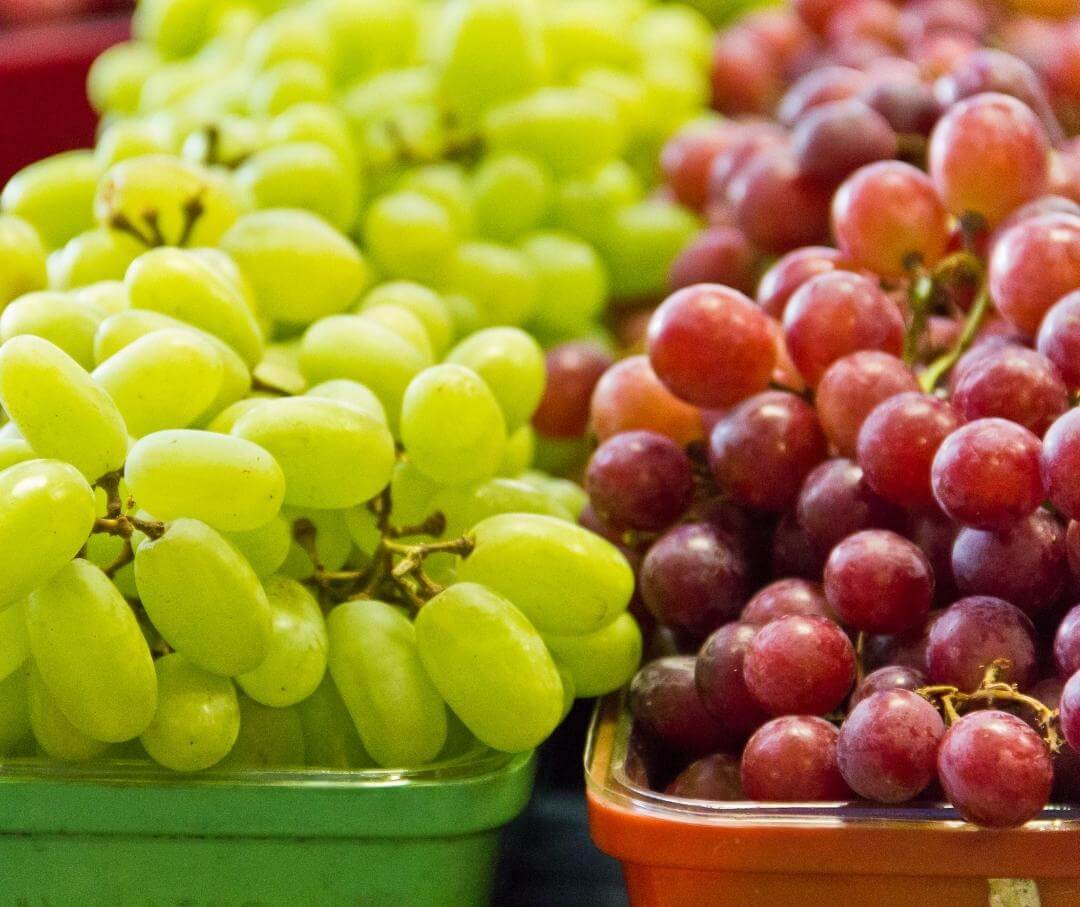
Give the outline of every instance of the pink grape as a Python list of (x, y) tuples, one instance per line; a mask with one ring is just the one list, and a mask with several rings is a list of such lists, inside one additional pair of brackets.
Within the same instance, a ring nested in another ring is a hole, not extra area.
[(625, 431), (644, 430), (656, 432), (683, 446), (701, 438), (702, 430), (699, 410), (674, 396), (656, 376), (646, 356), (638, 355), (626, 358), (607, 369), (596, 383), (589, 406), (589, 419), (593, 431), (601, 441)]
[(792, 615), (819, 616), (832, 619), (834, 615), (828, 603), (821, 584), (799, 578), (785, 578), (773, 582), (759, 590), (744, 607), (740, 620), (747, 624), (763, 625), (779, 618)]
[(793, 716), (777, 717), (759, 728), (746, 744), (743, 753), (741, 771), (742, 786), (747, 799), (768, 802), (801, 802), (846, 800), (850, 798), (850, 791), (838, 768), (836, 754), (838, 731), (833, 725), (818, 716)]
[(1055, 507), (1069, 519), (1080, 518), (1080, 484), (1075, 480), (1080, 473), (1080, 409), (1071, 409), (1054, 422), (1044, 436), (1042, 450), (1042, 476), (1047, 495)]
[(777, 110), (777, 118), (786, 125), (792, 126), (810, 109), (824, 103), (856, 97), (871, 83), (866, 74), (857, 69), (843, 66), (823, 66), (802, 76), (790, 87), (781, 100)]
[(743, 233), (735, 227), (719, 226), (705, 229), (678, 255), (672, 264), (668, 281), (671, 290), (704, 283), (722, 284), (745, 293), (753, 292), (755, 280), (757, 255)]
[(1006, 343), (996, 348), (984, 350), (982, 354), (965, 362), (952, 384), (951, 401), (964, 418), (970, 421), (987, 417), (999, 417), (1023, 426), (1041, 437), (1049, 427), (1069, 406), (1068, 389), (1058, 370), (1047, 356), (1030, 349)]
[[(1037, 350), (1053, 364), (1071, 390), (1080, 389), (1080, 288), (1064, 296), (1048, 310), (1038, 331)], [(1064, 406), (1057, 414), (1064, 411)]]
[(844, 267), (844, 259), (838, 250), (820, 246), (808, 246), (789, 252), (778, 259), (763, 275), (758, 285), (756, 298), (759, 305), (773, 317), (781, 320), (791, 295), (812, 277)]

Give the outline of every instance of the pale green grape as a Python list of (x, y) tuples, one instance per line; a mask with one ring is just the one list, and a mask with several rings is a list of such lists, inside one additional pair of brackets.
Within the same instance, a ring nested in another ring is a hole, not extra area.
[(557, 187), (552, 220), (558, 227), (595, 245), (604, 242), (610, 234), (615, 217), (618, 212), (641, 199), (644, 191), (640, 178), (630, 165), (621, 159), (603, 165), (590, 173), (565, 179)]
[(491, 110), (484, 120), (484, 136), (494, 151), (511, 151), (532, 156), (542, 161), (558, 175), (582, 174), (618, 156), (625, 143), (616, 106), (607, 98), (585, 89), (565, 87), (547, 87)]
[(8, 756), (22, 748), (31, 732), (28, 698), (28, 685), (29, 669), (28, 664), (13, 672), (0, 681), (0, 756)]
[(360, 188), (356, 175), (335, 153), (320, 143), (298, 141), (273, 146), (257, 152), (245, 161), (234, 173), (235, 183), (253, 208), (292, 208), (308, 210), (322, 217), (339, 230), (348, 233), (357, 219)]
[(45, 249), (34, 227), (24, 219), (8, 214), (0, 214), (0, 310), (12, 300), (27, 293), (42, 289), (46, 286), (47, 280)]
[(209, 266), (232, 285), (251, 311), (258, 316), (259, 312), (251, 285), (233, 258), (221, 249), (214, 247), (200, 247), (189, 250), (191, 254)]
[(140, 507), (164, 521), (183, 516), (201, 520), (223, 531), (243, 531), (263, 526), (278, 513), (285, 495), (285, 479), (281, 468), (262, 447), (241, 438), (204, 431), (178, 429), (158, 432), (145, 436), (132, 446), (125, 469), (127, 482)]
[(486, 110), (499, 102), (522, 95), (540, 85), (546, 76), (546, 59), (541, 25), (532, 5), (524, 0), (453, 0), (445, 5), (442, 20), (437, 27), (437, 42), (434, 49), (439, 91), (444, 103), (469, 125), (475, 124)]
[(298, 104), (312, 102), (326, 102), (330, 100), (332, 91), (325, 69), (320, 65), (305, 60), (293, 59), (275, 64), (254, 79), (250, 86), (248, 101), (249, 110), (256, 115), (273, 116), (281, 113)]
[(375, 514), (364, 504), (345, 511), (345, 520), (351, 538), (358, 549), (368, 555), (373, 554), (382, 539)]
[(111, 226), (122, 218), (145, 236), (155, 239), (157, 231), (168, 245), (215, 245), (237, 218), (239, 210), (231, 189), (222, 176), (209, 169), (169, 155), (144, 155), (119, 162), (110, 168), (101, 179), (94, 198), (94, 212), (101, 226)]
[(96, 566), (77, 558), (35, 590), (26, 602), (26, 621), (34, 662), (59, 709), (76, 728), (96, 740), (119, 742), (137, 737), (151, 721), (156, 707), (156, 684), (151, 654), (132, 610), (108, 577)]
[(406, 340), (420, 351), (424, 358), (434, 361), (435, 357), (434, 351), (426, 329), (420, 319), (404, 308), (390, 305), (379, 305), (365, 308), (360, 311), (359, 316), (379, 324)]
[(190, 772), (203, 770), (220, 762), (229, 754), (239, 735), (241, 718), (237, 694), (230, 680), (203, 670), (176, 651), (155, 661), (158, 689), (158, 708), (153, 720), (140, 739), (148, 754), (160, 764), (175, 771)]
[(644, 136), (650, 137), (656, 132), (655, 121), (667, 119), (663, 112), (655, 109), (655, 95), (640, 77), (623, 71), (603, 67), (587, 69), (578, 75), (576, 84), (608, 99), (615, 105), (623, 132), (627, 137), (631, 154), (638, 150), (637, 146)]
[(447, 520), (446, 536), (451, 537), (459, 535), (486, 518), (503, 513), (523, 513), (544, 514), (573, 522), (572, 516), (561, 504), (554, 500), (545, 492), (523, 481), (505, 478), (493, 478), (476, 485), (448, 487), (437, 493), (431, 502), (431, 510), (443, 513)]
[(0, 344), (20, 335), (31, 335), (43, 338), (61, 349), (85, 369), (92, 368), (94, 336), (105, 315), (99, 308), (78, 301), (70, 295), (55, 291), (38, 291), (20, 297), (9, 304), (0, 316)]
[(220, 165), (232, 167), (266, 145), (266, 128), (262, 122), (233, 114), (224, 114), (214, 118), (212, 122), (200, 126), (187, 134), (181, 146), (180, 154), (186, 161), (207, 166)]
[(77, 289), (72, 295), (80, 302), (98, 308), (108, 316), (127, 310), (129, 303), (127, 288), (121, 280), (97, 282)]
[(365, 385), (375, 393), (384, 407), (391, 426), (395, 427), (406, 388), (417, 374), (433, 363), (419, 350), (399, 335), (374, 322), (355, 315), (340, 315), (322, 319), (311, 326), (304, 335), (300, 350), (300, 364), (304, 375), (312, 385), (336, 378), (347, 378)]
[(300, 368), (300, 348), (301, 338), (292, 338), (285, 342), (269, 345), (262, 361), (255, 367), (254, 374), (256, 379), (288, 395), (298, 395), (304, 393), (308, 385)]
[(271, 576), (284, 564), (292, 543), (291, 525), (280, 513), (263, 526), (247, 531), (222, 533), (226, 539), (234, 545), (247, 560), (260, 579)]
[(220, 393), (224, 372), (221, 356), (213, 344), (196, 333), (185, 329), (165, 329), (148, 334), (125, 347), (93, 371), (93, 378), (107, 391), (119, 408), (131, 435), (138, 438), (158, 431), (189, 426), (211, 406)]
[(387, 424), (386, 412), (378, 397), (366, 386), (350, 379), (332, 379), (309, 388), (305, 393), (306, 396), (326, 399), (350, 405), (383, 424)]
[(552, 202), (554, 188), (551, 175), (541, 163), (523, 154), (506, 153), (493, 155), (482, 160), (473, 174), (472, 185), (475, 202), (477, 227), (481, 236), (500, 241), (510, 241), (541, 224)]
[(25, 335), (13, 338), (0, 346), (0, 403), (38, 455), (70, 462), (92, 482), (124, 464), (128, 443), (128, 436), (122, 417), (113, 401), (73, 359), (56, 346), (41, 338)]
[(415, 53), (420, 25), (418, 6), (413, 0), (328, 0), (323, 6), (323, 14), (336, 50), (337, 76), (340, 85), (350, 85), (361, 75), (386, 69), (394, 70), (411, 62)]
[(348, 309), (371, 278), (369, 268), (354, 245), (323, 220), (308, 212), (286, 209), (256, 211), (242, 217), (222, 239), (221, 246), (237, 263), (252, 287), (261, 312), (274, 319), (305, 324)]
[(520, 247), (536, 273), (539, 283), (539, 300), (532, 321), (540, 330), (572, 338), (583, 333), (588, 325), (603, 313), (608, 293), (608, 277), (603, 263), (593, 247), (569, 234), (553, 232), (536, 232), (525, 238)]
[(160, 62), (158, 56), (151, 47), (139, 42), (125, 42), (106, 49), (91, 65), (87, 82), (88, 95), (95, 110), (99, 113), (129, 114), (137, 111), (142, 85), (146, 78)]
[(350, 713), (366, 749), (380, 766), (387, 767), (415, 766), (432, 761), (444, 746), (447, 732), (446, 710), (443, 702), (424, 669), (417, 651), (417, 640), (413, 623), (399, 610), (383, 602), (365, 600), (347, 602), (333, 609), (327, 621), (330, 646), (329, 665), (335, 684)]
[(509, 327), (497, 327), (480, 331), (469, 336), (450, 351), (445, 361), (465, 366), (477, 373), (493, 392), (504, 414), (507, 431), (512, 434), (530, 420), (543, 394), (546, 381), (546, 371), (543, 351), (531, 336), (520, 329)]
[(505, 419), (493, 392), (476, 373), (461, 365), (443, 364), (424, 370), (409, 384), (403, 399), (401, 411), (401, 437), (414, 465), (437, 483), (460, 484), (491, 477), (498, 468), (506, 441)]
[(73, 289), (102, 281), (123, 279), (129, 265), (146, 249), (139, 241), (127, 234), (103, 228), (97, 228), (78, 235), (48, 257), (48, 270), (51, 288), (64, 290)]
[(312, 695), (297, 706), (303, 729), (306, 760), (309, 766), (343, 769), (375, 767), (374, 762), (364, 748), (356, 728), (329, 672), (327, 672), (319, 686)]
[(645, 56), (659, 56), (679, 58), (691, 61), (704, 72), (711, 57), (714, 36), (714, 30), (708, 19), (695, 9), (687, 5), (657, 5), (645, 11), (633, 24), (633, 38)]
[(601, 250), (611, 279), (611, 293), (619, 299), (635, 299), (663, 292), (666, 287), (667, 274), (673, 260), (698, 231), (699, 225), (694, 216), (677, 204), (661, 200), (645, 200), (617, 211)]
[(551, 498), (561, 504), (576, 522), (585, 506), (589, 503), (589, 496), (581, 486), (571, 480), (553, 477), (541, 472), (526, 472), (520, 476), (521, 480), (526, 482), (542, 490)]
[(566, 717), (573, 707), (577, 694), (573, 676), (568, 669), (557, 661), (555, 661), (563, 691), (563, 696), (562, 711), (560, 721)]
[(81, 762), (97, 758), (107, 750), (108, 743), (93, 739), (75, 727), (65, 716), (47, 688), (32, 660), (26, 686), (29, 722), (34, 736), (41, 750), (54, 759), (67, 762)]
[[(30, 645), (26, 622), (26, 608), (24, 600), (0, 611), (0, 682), (25, 664), (30, 652)], [(0, 730), (0, 738), (4, 732)], [(0, 746), (0, 754), (4, 751)]]
[(457, 163), (440, 163), (426, 165), (409, 170), (400, 181), (398, 188), (404, 191), (420, 193), (439, 203), (449, 213), (457, 236), (468, 236), (473, 232), (475, 224), (474, 203), (464, 168)]
[[(356, 82), (343, 96), (341, 102), (342, 109), (358, 133), (363, 133), (363, 125), (370, 124), (385, 135), (380, 118), (389, 116), (403, 108), (433, 102), (435, 95), (434, 77), (429, 67), (417, 66), (411, 68), (375, 74), (369, 78)], [(341, 0), (348, 3), (353, 0)]]
[(174, 150), (170, 135), (167, 130), (163, 129), (160, 121), (148, 118), (140, 119), (119, 120), (112, 123), (100, 134), (95, 151), (96, 159), (103, 170), (123, 160), (149, 154), (167, 154)]
[(549, 516), (526, 514), (505, 514), (488, 518), (471, 529), (476, 549), (459, 563), (458, 576), (463, 581), (482, 583), (512, 601), (544, 633), (579, 634), (592, 632), (606, 625), (627, 608), (634, 586), (633, 572), (619, 551), (609, 542), (576, 525)]
[[(662, 134), (674, 132), (680, 125), (707, 105), (709, 94), (708, 78), (690, 61), (680, 57), (664, 56), (645, 61), (642, 74), (646, 87), (650, 94), (651, 109), (667, 115), (653, 124)], [(645, 172), (651, 172), (657, 162), (655, 156), (648, 160), (648, 168)]]
[(296, 581), (281, 575), (265, 580), (264, 586), (272, 613), (272, 630), (266, 658), (253, 671), (237, 676), (237, 683), (246, 694), (263, 705), (279, 708), (297, 704), (312, 694), (319, 685), (326, 671), (328, 643), (327, 630), (321, 609), (310, 592)]
[(246, 64), (253, 70), (262, 70), (288, 60), (304, 60), (322, 66), (331, 58), (333, 48), (328, 31), (323, 21), (307, 9), (283, 9), (259, 23), (244, 43), (243, 53)]
[(238, 400), (217, 414), (206, 426), (207, 431), (223, 434), (230, 434), (233, 427), (242, 415), (272, 397), (265, 396), (253, 396)]
[(451, 317), (455, 336), (463, 337), (483, 328), (485, 324), (486, 315), (473, 299), (461, 293), (447, 293), (442, 296), (448, 311)]
[(537, 277), (527, 259), (518, 250), (488, 242), (474, 241), (461, 244), (454, 253), (446, 279), (447, 286), (456, 292), (464, 295), (476, 304), (485, 323), (518, 325), (524, 323), (534, 313), (538, 300), (538, 286)]
[(415, 620), (416, 642), (424, 667), (438, 690), (454, 712), (477, 738), (492, 748), (510, 752), (526, 751), (540, 744), (556, 728), (562, 714), (563, 692), (557, 669), (542, 639), (525, 616), (511, 603), (484, 586), (471, 583), (456, 583), (426, 603)]
[(418, 191), (397, 191), (378, 198), (368, 209), (364, 217), (363, 230), (365, 244), (383, 272), (392, 277), (431, 281), (442, 275), (460, 238), (451, 214), (441, 203)]
[(532, 465), (535, 453), (536, 435), (531, 425), (526, 424), (522, 426), (509, 436), (497, 474), (504, 477), (516, 477)]
[(156, 312), (197, 327), (232, 347), (248, 365), (255, 365), (263, 356), (263, 343), (259, 326), (241, 291), (230, 280), (203, 258), (190, 251), (162, 247), (146, 253), (136, 260), (128, 271), (126, 279), (132, 309)]
[(135, 553), (135, 580), (147, 615), (166, 641), (203, 670), (228, 677), (254, 670), (266, 656), (270, 643), (272, 616), (267, 597), (252, 567), (233, 546), (207, 525), (191, 519), (176, 519), (160, 538), (145, 541)]
[(435, 354), (441, 356), (450, 345), (453, 335), (453, 323), (445, 303), (436, 292), (421, 284), (403, 280), (396, 280), (379, 284), (365, 295), (357, 309), (358, 313), (370, 308), (382, 306), (393, 306), (407, 310), (420, 320), (426, 330), (430, 344)]
[(35, 458), (35, 454), (29, 444), (22, 438), (6, 438), (0, 438), (0, 472), (15, 464), (27, 461)]
[(448, 724), (447, 741), (439, 755), (438, 761), (442, 762), (467, 758), (475, 755), (483, 750), (483, 746), (461, 720), (452, 711), (448, 710)]
[(430, 478), (406, 455), (399, 461), (395, 467), (391, 481), (392, 512), (395, 523), (402, 525), (412, 525), (419, 524), (432, 513), (431, 502), (441, 486)]
[(70, 151), (40, 160), (22, 169), (11, 178), (0, 194), (0, 207), (6, 214), (15, 215), (32, 225), (47, 248), (54, 249), (94, 226), (93, 201), (100, 170), (92, 151)]
[(353, 173), (358, 172), (359, 153), (344, 116), (336, 107), (315, 103), (302, 103), (294, 106), (273, 119), (267, 128), (267, 141), (274, 145), (299, 142), (314, 142), (320, 144), (335, 154), (343, 166)]
[(585, 67), (603, 65), (626, 69), (638, 64), (638, 51), (630, 36), (630, 22), (621, 6), (608, 0), (578, 0), (578, 2), (553, 4), (546, 18), (544, 33), (547, 46), (552, 57), (553, 69), (565, 79)]
[(134, 35), (152, 45), (165, 58), (188, 56), (200, 47), (210, 34), (212, 17), (216, 5), (215, 0), (143, 0), (138, 4), (133, 24)]
[(389, 482), (395, 459), (394, 441), (385, 425), (354, 407), (331, 400), (304, 397), (269, 400), (240, 417), (232, 430), (233, 435), (255, 443), (270, 453), (285, 474), (285, 501), (289, 506), (334, 509), (350, 507), (374, 497)]
[(618, 689), (632, 678), (640, 663), (642, 652), (642, 634), (632, 615), (624, 612), (606, 626), (589, 634), (560, 636), (546, 634), (544, 639), (555, 658), (572, 676), (576, 693), (580, 697), (600, 696)]
[(298, 710), (294, 708), (272, 708), (259, 704), (247, 696), (237, 695), (240, 719), (239, 732), (235, 743), (227, 756), (219, 764), (221, 768), (264, 768), (299, 767), (305, 765), (305, 745), (303, 725)]
[[(315, 531), (315, 551), (322, 567), (329, 571), (340, 570), (346, 563), (353, 550), (353, 542), (348, 527), (345, 510), (290, 509), (283, 514), (290, 523), (290, 532), (294, 534), (297, 521), (305, 520), (311, 523)], [(279, 571), (282, 575), (301, 580), (310, 577), (316, 569), (308, 553), (294, 540), (291, 544), (287, 558)]]

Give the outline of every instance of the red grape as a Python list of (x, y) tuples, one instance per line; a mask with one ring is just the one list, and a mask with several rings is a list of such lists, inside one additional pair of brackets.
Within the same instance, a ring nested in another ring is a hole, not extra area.
[(773, 715), (796, 714), (826, 714), (838, 707), (850, 691), (855, 675), (855, 656), (850, 640), (838, 625), (827, 618), (798, 615), (790, 615), (768, 623), (759, 629), (746, 652), (743, 669), (746, 685), (757, 702)]
[(724, 753), (716, 753), (694, 761), (673, 780), (664, 791), (668, 795), (682, 798), (713, 801), (739, 801), (744, 799), (741, 781), (741, 770), (739, 757)]
[(714, 46), (711, 70), (712, 108), (728, 115), (767, 113), (782, 90), (782, 81), (775, 62), (759, 38), (746, 30), (734, 30), (720, 36)]
[(710, 437), (710, 465), (719, 487), (739, 505), (777, 512), (785, 510), (794, 503), (805, 477), (815, 465), (826, 457), (826, 444), (812, 407), (797, 395), (777, 391), (768, 391), (745, 400), (717, 423)]
[(1049, 427), (1068, 407), (1068, 389), (1049, 358), (1033, 350), (1006, 343), (966, 361), (962, 372), (955, 369), (956, 375), (952, 383), (951, 401), (965, 419), (974, 420), (989, 417), (999, 417), (1023, 426), (1041, 437)]
[[(1064, 296), (1049, 309), (1039, 328), (1037, 342), (1038, 351), (1055, 366), (1069, 389), (1074, 390), (1080, 389), (1080, 288)], [(1059, 415), (1066, 407), (1062, 407), (1055, 415)]]
[(1000, 679), (1024, 687), (1030, 686), (1034, 680), (1036, 667), (1035, 632), (1030, 619), (1020, 610), (1002, 599), (986, 596), (971, 596), (955, 602), (935, 621), (930, 631), (927, 649), (927, 665), (930, 678), (934, 683), (953, 685), (968, 693), (979, 688), (987, 668), (997, 659), (1008, 662), (1001, 670)]
[(732, 742), (724, 728), (705, 709), (698, 694), (694, 679), (695, 658), (688, 656), (668, 656), (650, 662), (641, 669), (631, 684), (629, 702), (636, 724), (652, 737), (673, 751), (694, 758), (716, 752), (730, 746)]
[(844, 66), (825, 66), (813, 70), (799, 78), (784, 95), (777, 110), (777, 118), (786, 125), (792, 126), (810, 109), (824, 103), (856, 97), (870, 85), (870, 78), (858, 69)]
[(1080, 670), (1080, 605), (1076, 605), (1069, 610), (1059, 625), (1054, 638), (1054, 655), (1055, 665), (1058, 673), (1064, 677), (1070, 677)]
[(878, 81), (862, 93), (861, 98), (868, 106), (880, 113), (896, 132), (902, 134), (928, 136), (941, 113), (941, 108), (929, 86), (915, 78), (896, 78)]
[(817, 616), (833, 619), (834, 615), (828, 604), (821, 584), (798, 578), (785, 578), (773, 582), (760, 589), (744, 607), (740, 620), (747, 624), (763, 625), (779, 618), (792, 615)]
[(921, 670), (903, 665), (886, 665), (867, 674), (851, 696), (849, 704), (849, 714), (863, 700), (877, 693), (890, 690), (905, 690), (914, 691), (926, 685), (926, 676)]
[(822, 718), (811, 716), (786, 716), (773, 719), (757, 730), (747, 743), (742, 758), (741, 777), (744, 793), (749, 799), (767, 802), (802, 802), (848, 800), (850, 791), (837, 766), (836, 753), (838, 730)]
[(555, 438), (576, 438), (584, 435), (588, 422), (589, 413), (588, 400), (600, 378), (612, 363), (612, 357), (596, 344), (586, 341), (571, 341), (551, 348), (546, 355), (547, 383), (544, 395), (533, 417), (533, 425), (540, 434)]
[(743, 233), (735, 227), (720, 226), (709, 228), (701, 232), (674, 260), (671, 267), (668, 281), (670, 289), (675, 290), (697, 284), (710, 283), (728, 286), (745, 293), (753, 293), (756, 274), (756, 254)]
[(766, 388), (777, 359), (776, 347), (767, 316), (744, 295), (730, 288), (713, 284), (701, 284), (676, 291), (656, 310), (649, 323), (647, 344), (650, 362), (660, 380), (678, 397), (697, 406), (720, 408), (730, 406)]
[(786, 132), (775, 124), (767, 121), (756, 121), (738, 124), (739, 130), (738, 136), (729, 147), (719, 153), (712, 162), (709, 178), (708, 196), (715, 202), (728, 201), (728, 189), (745, 168), (751, 164), (761, 152), (771, 148), (786, 147), (788, 139)]
[(838, 250), (820, 246), (810, 246), (797, 249), (782, 256), (764, 273), (758, 285), (756, 297), (759, 305), (772, 317), (781, 319), (791, 295), (812, 277), (844, 267), (844, 260)]
[(807, 176), (836, 184), (861, 166), (895, 157), (897, 153), (897, 137), (887, 120), (874, 110), (856, 98), (817, 105), (798, 121), (792, 134), (792, 150), (800, 172)]
[(1049, 752), (1042, 738), (1021, 719), (1006, 712), (992, 709), (972, 712), (963, 716), (950, 727), (941, 742), (937, 759), (938, 775), (946, 795), (964, 819), (987, 827), (1004, 828), (1022, 825), (1039, 814), (1048, 801), (1053, 779), (1053, 769)]
[(702, 210), (707, 200), (708, 178), (714, 156), (731, 143), (736, 132), (726, 124), (711, 123), (706, 126), (694, 124), (679, 131), (665, 144), (660, 156), (660, 165), (666, 184), (672, 191), (677, 201), (686, 206), (698, 210)]
[(856, 39), (873, 40), (885, 45), (896, 46), (899, 42), (899, 11), (895, 5), (887, 0), (859, 0), (859, 2), (846, 4), (834, 12), (827, 22), (826, 33), (829, 39), (835, 44)]
[(817, 580), (821, 580), (824, 564), (823, 559), (810, 543), (797, 521), (796, 514), (792, 510), (783, 516), (774, 530), (771, 549), (771, 564), (773, 575)]
[(745, 738), (768, 719), (768, 715), (751, 695), (745, 683), (743, 669), (746, 653), (759, 627), (748, 623), (732, 622), (720, 627), (706, 639), (697, 656), (695, 676), (699, 694), (707, 710), (736, 738)]
[(909, 44), (935, 33), (949, 33), (981, 38), (989, 27), (989, 15), (985, 6), (976, 0), (920, 0), (920, 2), (906, 3), (901, 15), (900, 27), (903, 38)]
[(1080, 673), (1074, 673), (1067, 681), (1061, 695), (1060, 704), (1061, 727), (1064, 735), (1070, 746), (1074, 749), (1080, 749), (1080, 678)]
[(682, 446), (703, 437), (699, 410), (670, 393), (656, 376), (646, 356), (638, 355), (622, 360), (608, 369), (596, 384), (590, 404), (590, 418), (592, 429), (601, 441), (622, 432), (634, 430), (649, 430), (663, 435)]
[(1054, 422), (1044, 436), (1042, 451), (1042, 476), (1048, 497), (1055, 507), (1069, 519), (1080, 519), (1080, 483), (1075, 479), (1080, 473), (1080, 409), (1071, 409)]
[(935, 579), (935, 597), (940, 602), (946, 603), (955, 600), (956, 586), (951, 564), (953, 546), (960, 527), (939, 512), (930, 511), (916, 516), (913, 520), (908, 534), (911, 539), (927, 557), (932, 567)]

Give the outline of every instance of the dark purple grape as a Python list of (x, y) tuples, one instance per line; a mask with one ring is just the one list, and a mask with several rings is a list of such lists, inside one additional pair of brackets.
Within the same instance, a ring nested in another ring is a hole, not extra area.
[(771, 551), (772, 575), (817, 580), (822, 578), (824, 559), (813, 547), (799, 525), (794, 511), (790, 511), (781, 518), (773, 532)]
[(901, 79), (879, 80), (861, 95), (862, 101), (882, 115), (896, 132), (902, 134), (928, 136), (941, 113), (941, 107), (929, 86), (917, 79)]
[(1062, 731), (1068, 743), (1073, 749), (1080, 750), (1080, 673), (1074, 673), (1069, 678), (1062, 691), (1059, 706)]
[(698, 653), (695, 674), (698, 690), (705, 707), (730, 733), (733, 738), (744, 739), (768, 719), (768, 715), (751, 695), (745, 684), (743, 666), (746, 653), (758, 629), (755, 625), (733, 621), (716, 630), (705, 642)]
[(912, 522), (909, 537), (925, 554), (931, 565), (935, 580), (935, 598), (939, 603), (948, 604), (956, 599), (956, 584), (952, 572), (952, 553), (956, 537), (961, 528), (942, 514), (933, 512), (917, 516)]
[(554, 438), (578, 438), (584, 436), (589, 420), (589, 403), (592, 392), (600, 378), (613, 362), (611, 355), (597, 344), (590, 341), (572, 341), (555, 346), (548, 351), (546, 357), (547, 382), (544, 395), (533, 416), (533, 425), (540, 434)]
[(738, 801), (744, 799), (741, 781), (740, 758), (726, 753), (717, 753), (698, 759), (681, 772), (665, 789), (666, 794), (682, 798), (715, 801)]
[(655, 660), (644, 666), (633, 680), (630, 690), (630, 709), (638, 727), (673, 752), (692, 758), (703, 756), (729, 747), (732, 742), (726, 731), (705, 709), (698, 694), (694, 679), (695, 659), (690, 656), (670, 656)]
[(861, 701), (849, 713), (840, 730), (837, 748), (838, 765), (847, 784), (861, 796), (883, 803), (898, 803), (912, 799), (928, 787), (935, 777), (938, 744), (945, 733), (945, 725), (936, 707), (911, 690), (891, 689), (874, 693)]
[(1027, 688), (1034, 681), (1036, 670), (1036, 645), (1034, 628), (1030, 620), (1022, 611), (1005, 601), (988, 596), (970, 596), (953, 604), (935, 622), (930, 631), (926, 657), (930, 679), (935, 683), (953, 685), (966, 692), (974, 691), (980, 686), (987, 668), (998, 659), (1004, 662), (998, 679)]
[(896, 134), (886, 119), (878, 112), (856, 98), (825, 103), (814, 107), (799, 119), (792, 133), (791, 146), (800, 172), (807, 176), (836, 184), (862, 165), (896, 157), (898, 144)]
[(1059, 625), (1054, 640), (1054, 659), (1057, 671), (1063, 677), (1069, 677), (1080, 670), (1080, 605), (1076, 605), (1069, 610)]
[(887, 665), (871, 672), (865, 676), (852, 695), (849, 704), (849, 712), (864, 699), (877, 693), (894, 689), (914, 691), (927, 685), (927, 679), (922, 671), (903, 665)]
[(835, 615), (829, 606), (821, 584), (799, 578), (785, 578), (771, 583), (757, 592), (744, 607), (740, 620), (746, 623), (760, 626), (782, 617), (793, 615), (818, 616), (833, 619)]
[(768, 802), (811, 802), (849, 799), (850, 791), (837, 766), (836, 751), (838, 732), (833, 725), (821, 718), (810, 716), (786, 716), (774, 719), (759, 728), (746, 744), (742, 757), (741, 778), (745, 796), (752, 800)]

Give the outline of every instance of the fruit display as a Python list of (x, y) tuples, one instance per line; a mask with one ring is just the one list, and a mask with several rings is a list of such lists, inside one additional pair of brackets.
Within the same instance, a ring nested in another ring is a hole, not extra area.
[[(727, 118), (684, 128), (662, 151), (667, 190), (709, 223), (671, 267), (671, 293), (638, 327), (641, 352), (608, 368), (596, 381), (588, 419), (599, 443), (585, 473), (590, 502), (580, 520), (621, 547), (638, 574), (633, 610), (647, 627), (650, 658), (630, 686), (629, 701), (651, 788), (693, 800), (946, 802), (967, 822), (997, 828), (1023, 825), (1051, 803), (1076, 803), (1080, 744), (1080, 496), (1080, 417), (1073, 407), (1080, 384), (1080, 120), (1080, 84), (1070, 75), (1080, 57), (1080, 8), (1074, 3), (978, 3), (959, 0), (800, 2), (750, 15), (717, 36), (712, 66), (713, 105)], [(591, 366), (581, 357), (567, 372), (567, 388)]]
[[(541, 467), (579, 454), (592, 384), (610, 364), (614, 339), (603, 323), (607, 309), (662, 297), (672, 259), (701, 226), (697, 214), (655, 188), (660, 147), (706, 103), (711, 28), (693, 9), (623, 0), (538, 5), (521, 0), (237, 2), (143, 0), (135, 13), (135, 40), (106, 52), (91, 69), (88, 93), (103, 117), (98, 146), (39, 161), (14, 175), (0, 196), (0, 754), (70, 761), (146, 759), (183, 773), (219, 766), (416, 767), (486, 747), (517, 754), (544, 742), (578, 697), (598, 696), (626, 684), (640, 663), (642, 635), (631, 614), (634, 573), (617, 546), (577, 522), (588, 495)], [(583, 376), (568, 416), (558, 369)]]

